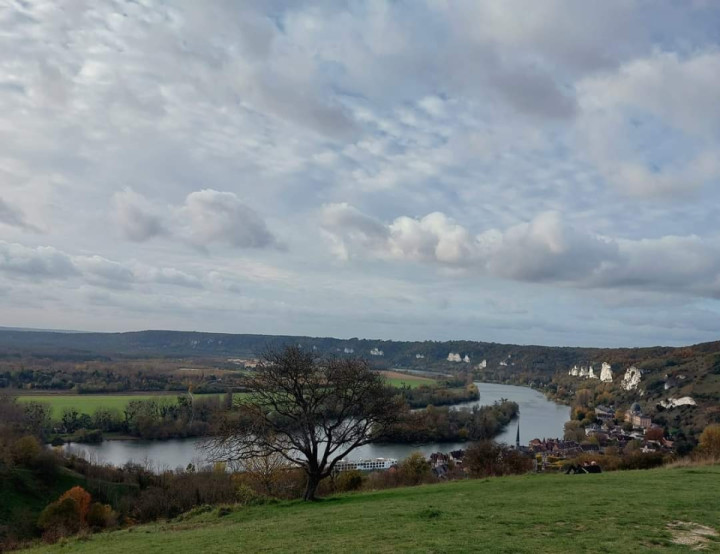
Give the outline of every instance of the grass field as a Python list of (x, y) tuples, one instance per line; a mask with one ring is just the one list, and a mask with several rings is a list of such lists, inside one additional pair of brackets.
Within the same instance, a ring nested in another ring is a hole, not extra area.
[[(144, 400), (156, 398), (174, 401), (180, 393), (175, 392), (163, 394), (152, 393), (126, 394), (81, 395), (75, 394), (46, 394), (24, 395), (17, 396), (20, 402), (27, 402), (34, 401), (47, 403), (51, 405), (53, 419), (59, 419), (64, 410), (74, 408), (80, 413), (93, 414), (100, 408), (122, 411), (130, 400)], [(433, 379), (391, 371), (382, 372), (390, 385), (396, 387), (407, 385), (413, 388), (423, 385), (430, 385), (436, 383)], [(237, 392), (234, 396), (236, 401), (244, 394)], [(200, 398), (213, 395), (195, 395)]]
[[(153, 394), (138, 394), (74, 395), (52, 394), (19, 396), (18, 401), (23, 402), (36, 401), (51, 404), (53, 419), (59, 419), (65, 409), (75, 408), (80, 413), (93, 414), (100, 408), (122, 411), (131, 400), (146, 400), (154, 398), (175, 402), (179, 393), (161, 395)], [(196, 398), (201, 398), (205, 395), (196, 395)]]
[(394, 387), (400, 387), (406, 385), (415, 388), (424, 385), (431, 385), (437, 382), (433, 379), (420, 376), (406, 374), (395, 371), (382, 371), (381, 374), (383, 374), (390, 385)]
[(720, 531), (720, 466), (620, 472), (592, 475), (535, 475), (477, 480), (338, 496), (310, 504), (283, 502), (272, 505), (233, 508), (228, 515), (220, 516), (216, 509), (193, 517), (94, 536), (87, 540), (72, 540), (60, 546), (38, 548), (35, 552), (98, 553), (156, 552), (161, 553), (302, 552), (325, 553), (350, 552), (418, 552), (437, 553), (486, 552), (509, 553), (606, 552), (689, 552), (690, 546), (675, 544), (673, 540), (700, 540), (706, 551), (720, 552), (720, 537), (711, 535)]

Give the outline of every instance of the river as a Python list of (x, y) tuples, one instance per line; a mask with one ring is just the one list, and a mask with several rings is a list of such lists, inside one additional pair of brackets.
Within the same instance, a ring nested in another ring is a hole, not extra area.
[[(146, 463), (157, 470), (184, 468), (190, 463), (200, 466), (204, 464), (203, 452), (197, 448), (203, 439), (196, 438), (159, 441), (127, 440), (110, 440), (97, 445), (83, 444), (68, 444), (65, 449), (83, 456), (90, 460), (120, 466), (129, 461)], [(570, 417), (570, 408), (550, 401), (543, 394), (527, 387), (476, 382), (480, 395), (479, 400), (456, 405), (455, 409), (480, 405), (489, 405), (504, 398), (518, 403), (520, 411), (520, 429), (521, 445), (534, 438), (549, 438), (562, 437), (564, 424)], [(369, 444), (354, 450), (348, 458), (355, 459), (376, 458), (380, 457), (402, 459), (412, 452), (419, 451), (426, 455), (439, 451), (446, 452), (464, 447), (467, 443), (433, 443), (420, 445), (394, 444)], [(496, 439), (499, 443), (515, 444), (518, 422), (514, 419)]]

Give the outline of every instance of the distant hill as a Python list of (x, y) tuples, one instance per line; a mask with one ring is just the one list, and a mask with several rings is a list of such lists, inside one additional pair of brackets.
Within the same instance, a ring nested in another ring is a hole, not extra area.
[[(295, 344), (323, 355), (360, 356), (367, 358), (378, 368), (398, 368), (446, 373), (454, 371), (472, 373), (475, 378), (490, 381), (533, 385), (561, 401), (572, 403), (578, 390), (586, 388), (591, 390), (596, 403), (601, 401), (625, 408), (638, 401), (644, 410), (670, 429), (683, 429), (696, 436), (707, 423), (720, 422), (720, 341), (682, 347), (619, 348), (615, 349), (513, 345), (474, 341), (400, 341), (275, 335), (231, 334), (156, 330), (120, 333), (71, 333), (17, 330), (0, 330), (0, 359), (19, 360), (26, 358), (69, 361), (114, 360), (125, 358), (250, 358), (258, 356), (269, 347)], [(573, 366), (593, 368), (595, 378), (570, 374)], [(630, 388), (624, 380), (630, 367), (637, 367), (637, 382)], [(611, 367), (612, 381), (600, 381), (602, 362)]]
[(52, 357), (60, 353), (64, 358), (75, 353), (80, 359), (95, 355), (102, 357), (114, 356), (137, 357), (160, 356), (164, 357), (257, 356), (268, 347), (289, 344), (296, 344), (323, 354), (354, 355), (362, 356), (384, 365), (398, 365), (402, 367), (454, 366), (448, 359), (450, 353), (459, 356), (459, 361), (453, 364), (458, 367), (472, 367), (484, 359), (498, 364), (506, 359), (531, 364), (538, 360), (549, 367), (585, 359), (597, 349), (507, 345), (495, 343), (468, 341), (426, 341), (420, 342), (297, 336), (211, 333), (155, 330), (119, 333), (97, 333), (14, 330), (0, 328), (0, 355), (22, 354)]

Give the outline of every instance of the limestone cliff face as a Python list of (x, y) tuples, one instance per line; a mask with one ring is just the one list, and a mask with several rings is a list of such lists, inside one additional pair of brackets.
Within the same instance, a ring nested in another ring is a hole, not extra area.
[(689, 396), (677, 398), (669, 398), (660, 402), (660, 405), (667, 409), (676, 407), (681, 406), (696, 406), (697, 404), (693, 398)]
[(630, 366), (626, 371), (621, 384), (622, 388), (627, 391), (636, 390), (641, 380), (642, 372), (636, 366)]
[(579, 368), (576, 364), (574, 367), (569, 370), (568, 374), (572, 376), (576, 376), (581, 378), (592, 379), (597, 379), (598, 375), (596, 374), (592, 365), (587, 366), (581, 365)]
[(600, 380), (603, 382), (612, 382), (613, 378), (613, 373), (610, 364), (603, 361), (600, 376)]

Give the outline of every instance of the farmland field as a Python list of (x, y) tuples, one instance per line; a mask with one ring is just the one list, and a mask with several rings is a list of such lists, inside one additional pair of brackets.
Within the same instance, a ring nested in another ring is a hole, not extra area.
[(423, 385), (432, 385), (436, 383), (436, 380), (420, 376), (407, 374), (396, 371), (381, 371), (380, 373), (385, 376), (386, 379), (389, 384), (394, 387), (400, 387), (404, 385), (410, 386), (412, 389)]
[[(122, 411), (131, 400), (163, 399), (167, 401), (175, 402), (178, 395), (183, 393), (159, 394), (144, 393), (146, 394), (121, 394), (115, 395), (111, 394), (99, 395), (57, 394), (33, 395), (25, 395), (17, 397), (20, 402), (28, 402), (33, 401), (51, 404), (53, 419), (59, 419), (64, 410), (74, 408), (80, 413), (92, 415), (100, 408)], [(216, 396), (214, 395), (196, 395), (196, 398), (206, 396)]]

